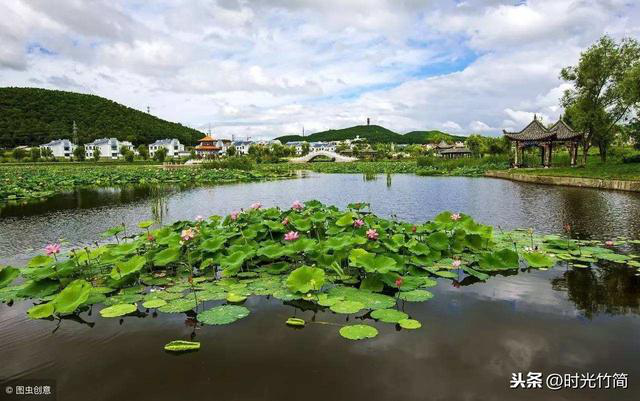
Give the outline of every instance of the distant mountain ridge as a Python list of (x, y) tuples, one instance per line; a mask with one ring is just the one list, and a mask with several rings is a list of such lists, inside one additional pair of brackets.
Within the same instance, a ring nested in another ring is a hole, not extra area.
[(465, 140), (465, 137), (454, 135), (440, 131), (435, 130), (429, 131), (414, 131), (404, 134), (400, 134), (378, 125), (359, 125), (342, 129), (323, 131), (305, 136), (297, 135), (287, 135), (276, 138), (283, 143), (295, 141), (321, 142), (322, 141), (340, 141), (348, 139), (354, 139), (358, 136), (367, 139), (369, 143), (384, 143), (411, 144), (422, 144), (443, 141), (458, 141)]
[(192, 145), (204, 135), (200, 131), (158, 118), (150, 114), (122, 105), (111, 100), (94, 95), (36, 88), (0, 87), (0, 146), (9, 148), (22, 145), (32, 146), (46, 143), (54, 139), (72, 139), (73, 120), (76, 122), (79, 142), (83, 144), (102, 137), (113, 137), (123, 140), (128, 140), (136, 144), (151, 143), (158, 139), (175, 138), (188, 145)]

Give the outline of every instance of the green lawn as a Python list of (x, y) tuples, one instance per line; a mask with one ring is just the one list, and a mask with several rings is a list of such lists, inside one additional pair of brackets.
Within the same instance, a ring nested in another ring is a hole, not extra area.
[(591, 178), (604, 179), (635, 180), (640, 180), (640, 163), (630, 163), (626, 164), (619, 162), (602, 163), (598, 160), (590, 160), (585, 167), (554, 167), (547, 169), (527, 169), (509, 170), (516, 173), (545, 176), (565, 176)]

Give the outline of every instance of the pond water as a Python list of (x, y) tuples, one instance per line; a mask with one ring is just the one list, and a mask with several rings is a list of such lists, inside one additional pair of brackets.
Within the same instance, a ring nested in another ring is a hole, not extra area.
[[(252, 315), (229, 326), (196, 327), (190, 314), (141, 314), (120, 320), (98, 318), (97, 310), (57, 322), (28, 320), (25, 313), (30, 304), (0, 305), (0, 379), (56, 379), (59, 400), (199, 400), (329, 400), (640, 400), (640, 281), (632, 269), (616, 267), (574, 270), (562, 266), (546, 271), (534, 271), (495, 277), (486, 282), (439, 280), (432, 301), (401, 305), (407, 313), (424, 324), (420, 330), (398, 332), (395, 326), (364, 319), (380, 331), (378, 338), (354, 343), (337, 336), (338, 326), (313, 323), (300, 330), (283, 325), (291, 315), (319, 322), (344, 323), (346, 316), (264, 297), (250, 297), (245, 303)], [(375, 213), (413, 222), (428, 220), (444, 209), (467, 213), (482, 222), (508, 229), (531, 227), (540, 232), (561, 232), (564, 223), (571, 223), (578, 237), (609, 238), (622, 236), (640, 238), (640, 194), (535, 185), (485, 178), (337, 175), (314, 174), (303, 179), (178, 190), (150, 188), (82, 190), (27, 205), (7, 205), (0, 209), (0, 263), (22, 263), (49, 242), (63, 239), (73, 246), (93, 243), (105, 229), (122, 222), (132, 225), (149, 217), (167, 223), (200, 215), (227, 213), (259, 200), (266, 206), (288, 207), (293, 200), (315, 199), (342, 207), (354, 201), (370, 202)], [(511, 373), (628, 373), (627, 390), (510, 390)], [(200, 352), (172, 356), (161, 349), (170, 340), (192, 338), (203, 343)]]

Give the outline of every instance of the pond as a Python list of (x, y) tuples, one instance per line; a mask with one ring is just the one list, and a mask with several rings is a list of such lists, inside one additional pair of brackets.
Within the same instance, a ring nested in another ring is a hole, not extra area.
[[(586, 399), (638, 400), (640, 396), (640, 318), (640, 281), (632, 269), (612, 266), (600, 269), (571, 269), (563, 267), (497, 276), (485, 282), (441, 280), (432, 290), (436, 297), (425, 303), (404, 303), (403, 310), (423, 324), (422, 330), (396, 332), (394, 325), (375, 325), (381, 333), (374, 339), (350, 343), (320, 323), (297, 330), (282, 324), (290, 316), (332, 323), (342, 323), (349, 318), (303, 304), (251, 296), (244, 304), (253, 314), (230, 327), (196, 326), (191, 314), (141, 314), (120, 319), (103, 319), (94, 311), (60, 321), (30, 321), (25, 313), (30, 303), (0, 304), (0, 379), (55, 379), (60, 400), (156, 399), (318, 400), (461, 399), (495, 400)], [(487, 178), (337, 175), (313, 174), (303, 179), (188, 189), (143, 187), (78, 191), (27, 205), (7, 205), (0, 210), (0, 263), (22, 263), (50, 242), (63, 239), (73, 246), (94, 243), (107, 228), (124, 222), (134, 227), (139, 220), (154, 219), (168, 223), (201, 215), (228, 213), (260, 200), (264, 205), (288, 207), (292, 201), (314, 199), (341, 207), (355, 201), (370, 202), (376, 215), (414, 222), (425, 221), (445, 209), (469, 214), (481, 222), (507, 229), (530, 227), (539, 232), (560, 233), (567, 222), (580, 238), (640, 237), (640, 198), (638, 194), (575, 188), (540, 186)], [(511, 390), (508, 385), (514, 372), (629, 374), (628, 390)], [(162, 346), (172, 339), (191, 339), (202, 342), (202, 349), (194, 353), (173, 356), (162, 351)]]

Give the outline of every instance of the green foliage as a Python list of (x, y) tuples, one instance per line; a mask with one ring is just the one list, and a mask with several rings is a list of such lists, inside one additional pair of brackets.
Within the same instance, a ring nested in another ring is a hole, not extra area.
[(135, 143), (151, 143), (158, 139), (177, 138), (185, 145), (192, 145), (204, 135), (196, 130), (157, 118), (151, 115), (119, 104), (107, 99), (93, 95), (34, 88), (8, 88), (0, 88), (0, 146), (9, 147), (38, 145), (60, 138), (71, 138), (73, 121), (76, 121), (80, 143), (87, 143), (99, 138), (116, 136), (119, 140), (129, 140)]
[(174, 340), (164, 346), (164, 350), (172, 352), (179, 352), (192, 351), (199, 350), (201, 345), (200, 342), (196, 342), (180, 340)]
[(8, 285), (12, 282), (18, 277), (20, 273), (19, 269), (14, 268), (9, 266), (5, 267), (0, 270), (0, 288), (6, 287)]
[(408, 318), (408, 315), (406, 313), (393, 309), (378, 309), (371, 312), (371, 317), (386, 323), (397, 323), (402, 320)]
[(342, 327), (339, 331), (340, 335), (345, 338), (351, 340), (359, 340), (376, 337), (378, 334), (378, 330), (374, 327), (367, 325), (359, 324), (357, 325), (351, 325)]
[(403, 319), (398, 322), (398, 323), (403, 329), (407, 329), (411, 330), (418, 329), (422, 327), (422, 325), (419, 321), (411, 319)]
[(246, 308), (242, 306), (230, 305), (222, 305), (210, 309), (200, 313), (197, 316), (198, 321), (210, 325), (223, 325), (232, 323), (249, 315), (250, 311)]
[(103, 317), (108, 318), (124, 316), (137, 310), (136, 305), (132, 304), (117, 304), (100, 310), (100, 315)]
[(290, 291), (294, 292), (305, 293), (312, 291), (316, 291), (322, 288), (325, 280), (325, 274), (324, 270), (307, 266), (303, 266), (294, 270), (287, 279), (287, 285)]

